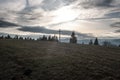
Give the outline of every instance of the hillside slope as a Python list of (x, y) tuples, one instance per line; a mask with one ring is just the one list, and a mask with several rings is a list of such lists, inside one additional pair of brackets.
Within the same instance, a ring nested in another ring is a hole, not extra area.
[(0, 80), (120, 80), (120, 48), (116, 47), (105, 47), (97, 46), (85, 45), (69, 44), (52, 42), (32, 41), (9, 40), (0, 40)]

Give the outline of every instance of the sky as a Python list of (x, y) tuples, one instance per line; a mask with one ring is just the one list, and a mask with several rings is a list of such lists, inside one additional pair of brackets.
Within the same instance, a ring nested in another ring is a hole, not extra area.
[(0, 0), (0, 33), (1, 35), (5, 34), (18, 35), (28, 35), (34, 37), (41, 35), (54, 35), (54, 34), (58, 36), (58, 31), (60, 28), (62, 36), (63, 37), (70, 37), (72, 31), (75, 31), (78, 38), (79, 39), (92, 38), (96, 38), (94, 37), (109, 39), (107, 38), (114, 39), (120, 39), (120, 1), (118, 0)]

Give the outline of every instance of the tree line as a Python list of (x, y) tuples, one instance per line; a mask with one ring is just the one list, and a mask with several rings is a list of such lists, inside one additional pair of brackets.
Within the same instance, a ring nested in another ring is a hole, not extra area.
[[(73, 31), (71, 35), (70, 41), (68, 42), (73, 43), (77, 43), (77, 37), (75, 36), (75, 32)], [(89, 45), (100, 45), (98, 38), (96, 37), (94, 41), (92, 39), (89, 41)], [(115, 46), (117, 45), (110, 43), (112, 42), (106, 41), (104, 41), (102, 45), (103, 46), (107, 46), (107, 47), (111, 46)], [(83, 42), (82, 44), (84, 44)], [(120, 48), (120, 45), (119, 46)]]
[[(75, 32), (73, 31), (71, 35), (70, 42), (71, 43), (77, 43), (77, 37), (75, 36)], [(89, 45), (95, 44), (93, 45), (99, 45), (98, 39), (96, 38), (94, 42), (94, 44), (92, 40), (90, 40)], [(84, 44), (83, 42), (82, 44)]]
[[(7, 39), (20, 40), (26, 40), (39, 41), (51, 41), (58, 42), (59, 41), (57, 36), (54, 35), (54, 36), (49, 35), (49, 36), (44, 35), (36, 39), (36, 40), (30, 37), (24, 37), (24, 38), (21, 36), (16, 35), (13, 37), (12, 38), (9, 34), (6, 36), (2, 36), (4, 35), (0, 36), (0, 40), (3, 39), (1, 40)], [(71, 37), (69, 43), (77, 43), (77, 37), (75, 36), (75, 32), (72, 32)], [(100, 45), (99, 42), (98, 38), (96, 37), (94, 41), (91, 39), (88, 44), (91, 45)], [(106, 47), (113, 46), (117, 46), (108, 41), (104, 41), (102, 44), (102, 46), (108, 46)], [(118, 45), (119, 46), (120, 48), (120, 45)], [(83, 42), (82, 44), (84, 44)]]
[(4, 35), (0, 36), (0, 39), (5, 40), (3, 39), (7, 39), (20, 40), (27, 40), (40, 41), (54, 41), (58, 42), (58, 37), (54, 35), (55, 36), (48, 35), (50, 36), (43, 35), (43, 36), (36, 39), (36, 40), (30, 37), (26, 37), (24, 38), (21, 36), (16, 35), (13, 37), (9, 36), (11, 35), (3, 36)]

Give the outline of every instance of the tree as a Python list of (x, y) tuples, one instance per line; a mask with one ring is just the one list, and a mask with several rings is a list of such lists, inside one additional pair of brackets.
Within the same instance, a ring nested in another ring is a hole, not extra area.
[(52, 39), (50, 35), (49, 34), (48, 41), (51, 41)]
[(10, 35), (9, 34), (4, 38), (8, 39), (11, 39)]
[(58, 41), (58, 38), (59, 37), (55, 36), (55, 41), (59, 42)]
[(46, 41), (47, 41), (47, 38), (44, 34), (41, 40)]
[(14, 39), (19, 39), (18, 36), (19, 35), (15, 35)]
[(51, 39), (53, 41), (55, 41), (55, 37), (53, 35)]
[(29, 35), (26, 39), (26, 40), (30, 40), (30, 39)]
[(93, 41), (91, 40), (90, 39), (89, 45), (93, 45)]
[(75, 32), (72, 32), (70, 40), (70, 43), (77, 43), (77, 39), (75, 35)]
[(0, 39), (4, 39), (4, 38), (3, 34), (1, 37), (0, 35)]
[(41, 37), (40, 37), (36, 40), (39, 41), (41, 40)]
[(99, 45), (98, 39), (96, 38), (94, 42), (94, 45)]
[(23, 37), (19, 37), (19, 40), (23, 40)]
[(120, 47), (120, 45), (117, 46)]

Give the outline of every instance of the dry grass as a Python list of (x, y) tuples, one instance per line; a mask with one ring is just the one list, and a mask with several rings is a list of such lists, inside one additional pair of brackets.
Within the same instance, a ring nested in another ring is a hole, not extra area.
[[(30, 41), (10, 40), (0, 40), (0, 80), (120, 80), (120, 48), (116, 47), (103, 47), (99, 46), (83, 45), (69, 44), (52, 42), (48, 42)], [(32, 70), (31, 71), (28, 75), (23, 74), (28, 70)]]

